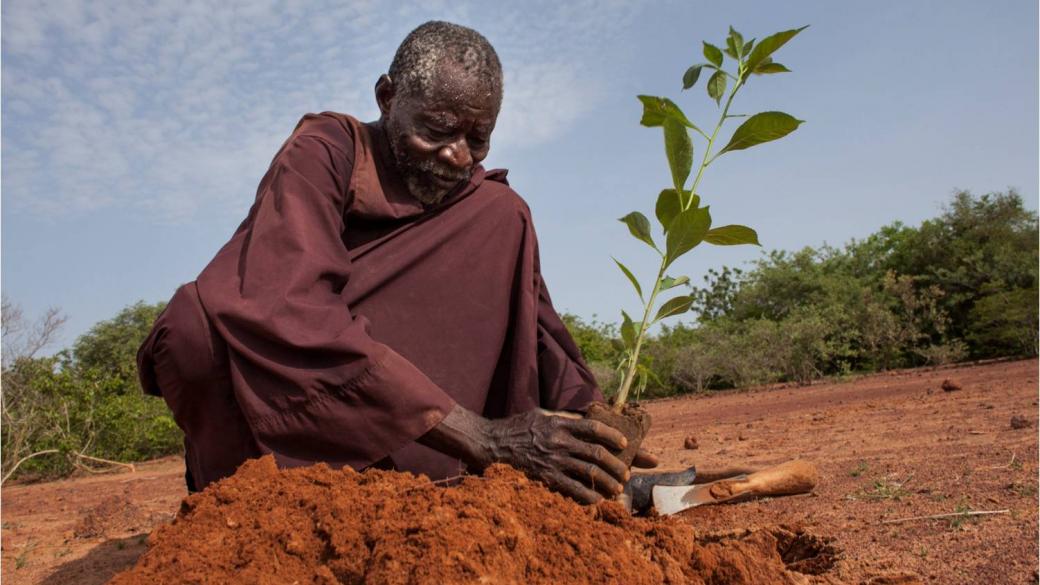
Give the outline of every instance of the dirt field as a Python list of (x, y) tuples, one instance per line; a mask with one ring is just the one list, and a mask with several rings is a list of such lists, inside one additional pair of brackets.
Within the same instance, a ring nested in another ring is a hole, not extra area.
[[(648, 446), (662, 458), (663, 468), (696, 464), (701, 470), (763, 466), (798, 457), (818, 464), (822, 479), (815, 494), (690, 510), (682, 516), (701, 531), (727, 531), (774, 524), (799, 525), (831, 538), (841, 553), (833, 574), (849, 582), (898, 583), (897, 574), (915, 575), (925, 583), (1037, 583), (1038, 496), (1037, 360), (956, 368), (894, 372), (839, 384), (821, 384), (806, 388), (775, 388), (650, 403), (655, 420)], [(3, 488), (2, 573), (4, 583), (99, 584), (133, 563), (145, 548), (145, 536), (154, 525), (171, 520), (184, 494), (181, 461), (168, 459), (140, 465), (135, 472)], [(996, 515), (888, 523), (884, 521), (971, 510), (1008, 512)], [(699, 443), (696, 450), (682, 448), (685, 439), (692, 434)], [(1011, 418), (1021, 415), (1029, 426), (1012, 429)], [(941, 388), (945, 379), (961, 388), (948, 392)]]

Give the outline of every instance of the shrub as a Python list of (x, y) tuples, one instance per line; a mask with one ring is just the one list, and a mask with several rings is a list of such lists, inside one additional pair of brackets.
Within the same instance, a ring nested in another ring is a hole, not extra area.
[(969, 315), (969, 324), (967, 328), (968, 339), (980, 357), (991, 357), (1004, 355), (1027, 356), (1036, 356), (1038, 352), (1038, 292), (1036, 288), (996, 292), (980, 298), (974, 305)]
[[(47, 478), (64, 475), (77, 468), (93, 469), (106, 460), (123, 462), (138, 461), (180, 452), (182, 437), (163, 401), (142, 393), (137, 382), (135, 358), (137, 346), (142, 342), (162, 306), (137, 303), (110, 320), (102, 322), (77, 340), (72, 351), (63, 351), (53, 356), (41, 358), (34, 355), (10, 356), (2, 369), (3, 399), (3, 476)], [(5, 324), (7, 315), (21, 316), (5, 304)]]

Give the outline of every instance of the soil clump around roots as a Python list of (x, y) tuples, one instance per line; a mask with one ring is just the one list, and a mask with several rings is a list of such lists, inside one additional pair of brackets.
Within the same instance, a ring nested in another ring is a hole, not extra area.
[(693, 527), (675, 518), (633, 518), (614, 501), (584, 508), (504, 465), (491, 466), (482, 477), (464, 477), (457, 486), (441, 487), (422, 476), (378, 470), (334, 470), (324, 465), (280, 471), (269, 456), (245, 463), (235, 475), (185, 499), (174, 523), (158, 528), (149, 538), (149, 549), (133, 568), (116, 576), (111, 583), (118, 585), (157, 583), (353, 584), (554, 583), (697, 584), (798, 584), (838, 582), (828, 575), (836, 553), (825, 541), (796, 529), (764, 528), (723, 535), (696, 535)]

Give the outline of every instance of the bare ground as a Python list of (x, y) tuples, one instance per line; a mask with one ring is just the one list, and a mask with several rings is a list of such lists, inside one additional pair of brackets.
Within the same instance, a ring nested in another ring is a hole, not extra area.
[[(841, 552), (834, 575), (853, 584), (883, 577), (895, 584), (899, 575), (914, 576), (927, 583), (1037, 583), (1038, 501), (1037, 360), (1029, 360), (964, 367), (894, 372), (851, 381), (796, 388), (771, 388), (655, 402), (648, 405), (656, 421), (647, 445), (662, 458), (663, 467), (697, 466), (706, 471), (737, 467), (760, 467), (799, 457), (815, 462), (822, 480), (813, 495), (695, 508), (682, 516), (704, 532), (723, 532), (774, 524), (798, 525), (830, 537)], [(135, 562), (145, 548), (145, 537), (155, 525), (171, 520), (185, 494), (182, 465), (178, 457), (140, 464), (136, 472), (5, 487), (2, 492), (2, 576), (4, 583), (99, 584)], [(883, 521), (971, 510), (1009, 510), (998, 515), (889, 523)], [(1027, 428), (1011, 428), (1012, 416), (1024, 416)], [(685, 438), (695, 436), (699, 449), (683, 449)], [(961, 388), (948, 393), (941, 388), (947, 379)]]

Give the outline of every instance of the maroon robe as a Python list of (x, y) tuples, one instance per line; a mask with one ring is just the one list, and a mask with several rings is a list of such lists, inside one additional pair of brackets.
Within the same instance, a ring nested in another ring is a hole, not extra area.
[(458, 474), (460, 461), (415, 443), (457, 404), (493, 419), (537, 408), (579, 410), (602, 397), (577, 348), (554, 309), (539, 270), (537, 243), (528, 206), (507, 184), (504, 171), (485, 172), (481, 166), (439, 205), (427, 208), (408, 194), (395, 171), (382, 166), (390, 153), (382, 132), (342, 114), (306, 115), (273, 160), (246, 220), (194, 282), (179, 289), (138, 353), (140, 373), (144, 390), (164, 397), (186, 435), (187, 464), (199, 487), (230, 474), (244, 459), (272, 452), (285, 467), (321, 462), (358, 468), (389, 461), (397, 468), (440, 478)]

